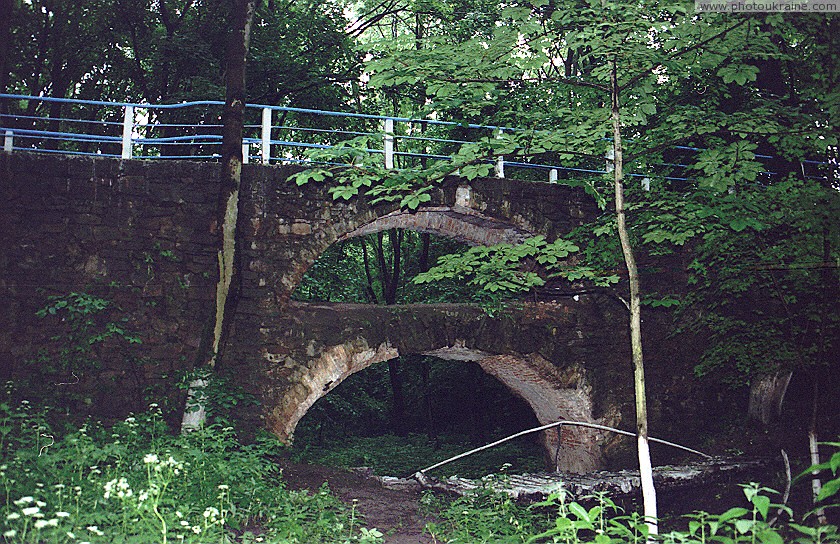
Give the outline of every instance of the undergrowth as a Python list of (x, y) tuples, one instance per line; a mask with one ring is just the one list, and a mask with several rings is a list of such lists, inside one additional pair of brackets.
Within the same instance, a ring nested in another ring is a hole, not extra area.
[[(580, 543), (613, 544), (657, 542), (668, 544), (764, 544), (807, 543), (816, 544), (840, 542), (837, 525), (818, 524), (814, 511), (798, 518), (787, 506), (772, 503), (777, 492), (754, 483), (742, 485), (744, 505), (730, 508), (720, 514), (697, 511), (676, 521), (678, 528), (656, 536), (649, 535), (647, 526), (639, 512), (625, 513), (606, 495), (598, 494), (575, 501), (563, 490), (550, 494), (544, 501), (526, 506), (492, 490), (492, 477), (484, 479), (486, 485), (464, 496), (452, 500), (426, 492), (421, 501), (426, 511), (435, 515), (440, 520), (427, 525), (427, 531), (438, 541), (456, 544), (493, 543), (527, 543), (548, 542), (570, 544)], [(836, 452), (829, 462), (817, 467), (830, 470), (833, 477), (823, 488), (822, 499), (830, 499), (840, 488), (840, 452)]]
[[(348, 437), (344, 439), (322, 443), (297, 441), (292, 451), (293, 458), (298, 461), (350, 468), (363, 466), (371, 468), (376, 475), (408, 476), (426, 467), (475, 447), (470, 442), (458, 437), (442, 436), (433, 441), (424, 434), (410, 434), (404, 437), (389, 434), (375, 437)], [(457, 475), (469, 478), (479, 478), (506, 466), (508, 471), (522, 473), (545, 472), (545, 460), (534, 452), (535, 448), (526, 443), (509, 442), (500, 446), (470, 456), (437, 469), (435, 474), (445, 476)]]
[(28, 401), (12, 402), (10, 387), (0, 403), (0, 518), (2, 522), (2, 541), (6, 543), (152, 543), (187, 542), (191, 543), (268, 542), (332, 543), (337, 542), (381, 542), (381, 532), (360, 526), (357, 513), (348, 509), (324, 487), (315, 494), (285, 489), (281, 472), (271, 460), (281, 446), (273, 437), (264, 436), (247, 445), (240, 441), (232, 427), (215, 424), (186, 434), (172, 435), (163, 421), (160, 409), (155, 405), (110, 427), (91, 421), (64, 433), (51, 427), (48, 408), (34, 408)]

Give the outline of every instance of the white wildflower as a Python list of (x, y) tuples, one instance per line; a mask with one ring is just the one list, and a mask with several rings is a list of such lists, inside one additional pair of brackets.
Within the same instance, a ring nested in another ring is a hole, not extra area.
[(12, 538), (17, 535), (17, 531), (13, 529), (12, 529), (4, 532), (3, 535), (6, 538)]
[(60, 512), (56, 512), (55, 514), (58, 518), (62, 518), (69, 517), (70, 515), (70, 513), (62, 511), (58, 511)]
[(40, 508), (36, 506), (32, 507), (30, 507), (22, 509), (22, 511), (23, 515), (28, 516), (33, 516), (37, 513), (40, 512)]
[(15, 505), (20, 506), (33, 502), (34, 502), (34, 498), (31, 496), (24, 496), (26, 497), (22, 497), (14, 502)]
[(104, 536), (104, 532), (99, 529), (97, 525), (93, 525), (85, 527), (87, 530), (97, 535), (98, 536)]
[(159, 459), (157, 455), (153, 453), (149, 453), (144, 456), (143, 461), (146, 464), (156, 463), (160, 460)]
[(20, 518), (21, 517), (20, 513), (14, 512), (9, 514), (6, 517), (7, 520), (15, 520)]

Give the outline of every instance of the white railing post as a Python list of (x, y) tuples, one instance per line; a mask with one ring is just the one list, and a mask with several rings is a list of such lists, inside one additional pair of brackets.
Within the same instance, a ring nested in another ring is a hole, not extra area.
[(272, 109), (265, 107), (262, 111), (262, 134), (261, 132), (262, 140), (261, 144), (262, 150), (262, 164), (266, 165), (270, 164), (271, 150), (271, 139), (272, 117)]
[[(497, 178), (505, 178), (504, 165), (504, 157), (505, 156), (501, 155), (496, 158), (495, 173)], [(502, 139), (504, 132), (500, 129), (497, 136), (497, 139)]]
[(124, 159), (132, 159), (132, 135), (134, 127), (134, 106), (124, 106), (124, 117), (122, 139), (122, 152), (121, 157)]
[(243, 164), (247, 164), (249, 163), (250, 153), (250, 144), (247, 142), (243, 142), (242, 147), (242, 162)]
[(4, 151), (9, 153), (13, 151), (13, 130), (6, 130), (4, 140)]
[(385, 119), (384, 126), (384, 147), (385, 169), (394, 169), (394, 145), (395, 141), (394, 134), (394, 119)]
[(556, 168), (552, 168), (549, 172), (549, 183), (557, 183), (558, 179), (558, 171)]

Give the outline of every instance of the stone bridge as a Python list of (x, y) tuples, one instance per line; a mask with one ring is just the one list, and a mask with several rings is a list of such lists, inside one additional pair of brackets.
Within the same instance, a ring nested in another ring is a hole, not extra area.
[[(348, 376), (372, 364), (407, 354), (429, 354), (452, 360), (475, 362), (528, 402), (542, 424), (561, 418), (616, 424), (632, 415), (632, 389), (624, 311), (608, 299), (583, 296), (560, 303), (523, 304), (494, 317), (465, 304), (394, 306), (300, 304), (289, 299), (308, 268), (333, 242), (394, 227), (440, 234), (474, 244), (513, 242), (538, 233), (551, 239), (574, 228), (594, 213), (594, 205), (584, 192), (557, 185), (519, 182), (507, 179), (448, 180), (434, 191), (432, 202), (413, 213), (388, 204), (372, 206), (361, 199), (334, 201), (323, 184), (294, 185), (287, 180), (292, 167), (244, 166), (238, 244), (242, 257), (241, 294), (223, 357), (225, 367), (262, 399), (264, 424), (282, 439), (290, 438), (298, 421), (312, 404)], [(27, 364), (67, 323), (34, 317), (47, 296), (86, 291), (111, 299), (144, 343), (131, 368), (113, 339), (96, 348), (106, 365), (101, 370), (78, 368), (74, 373), (89, 402), (109, 415), (140, 407), (146, 387), (166, 385), (165, 375), (194, 366), (206, 356), (215, 283), (218, 228), (214, 220), (220, 169), (217, 164), (181, 161), (147, 161), (4, 154), (0, 156), (0, 288), (6, 309), (0, 313), (0, 364), (6, 377), (18, 377), (32, 371)], [(544, 436), (547, 455), (559, 454), (557, 467), (578, 472), (600, 468), (609, 438), (590, 430), (568, 428), (558, 442), (557, 434)]]

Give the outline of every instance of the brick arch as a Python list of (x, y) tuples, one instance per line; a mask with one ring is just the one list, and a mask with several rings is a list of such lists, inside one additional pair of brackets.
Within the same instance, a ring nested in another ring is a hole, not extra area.
[[(514, 394), (524, 400), (531, 408), (541, 425), (564, 419), (600, 423), (592, 415), (592, 401), (589, 388), (582, 383), (572, 383), (567, 387), (558, 387), (558, 373), (550, 363), (537, 354), (521, 354), (493, 355), (463, 348), (457, 341), (455, 345), (417, 354), (432, 355), (445, 360), (476, 362), (484, 371), (500, 381)], [(387, 343), (374, 347), (368, 345), (364, 339), (357, 338), (347, 343), (328, 347), (308, 365), (308, 371), (300, 376), (299, 383), (302, 387), (287, 397), (288, 401), (296, 400), (292, 414), (275, 433), (285, 438), (291, 438), (298, 423), (315, 403), (352, 375), (371, 366), (409, 353), (403, 353)], [(599, 444), (603, 437), (599, 431), (571, 427), (563, 431), (562, 439), (558, 444), (558, 434), (554, 429), (542, 433), (541, 440), (546, 460), (555, 469), (572, 472), (587, 472), (599, 469), (603, 465)], [(582, 376), (577, 375), (578, 382), (582, 382)]]
[(470, 245), (493, 245), (501, 243), (518, 243), (534, 235), (533, 227), (491, 217), (461, 206), (437, 207), (422, 208), (415, 211), (398, 210), (377, 218), (372, 221), (341, 236), (338, 241), (395, 228), (410, 230), (452, 238)]
[[(543, 424), (563, 419), (611, 424), (617, 420), (619, 414), (609, 410), (595, 413), (593, 388), (590, 383), (594, 378), (578, 359), (572, 346), (554, 356), (526, 350), (534, 341), (534, 330), (511, 329), (510, 336), (529, 336), (521, 345), (514, 344), (497, 332), (488, 330), (470, 338), (460, 335), (459, 330), (482, 328), (473, 310), (459, 316), (458, 305), (445, 306), (440, 313), (410, 323), (407, 318), (412, 308), (386, 307), (365, 308), (361, 305), (313, 305), (299, 304), (292, 317), (301, 324), (300, 331), (292, 332), (304, 342), (294, 353), (265, 356), (276, 372), (284, 373), (287, 385), (276, 391), (276, 396), (264, 398), (266, 423), (271, 431), (284, 440), (290, 440), (298, 423), (314, 403), (351, 375), (368, 367), (404, 355), (430, 355), (449, 360), (474, 362), (529, 404), (539, 422)], [(555, 431), (544, 432), (542, 439), (545, 456), (559, 470), (585, 472), (600, 469), (603, 464), (601, 449), (605, 436), (589, 429), (569, 428), (563, 430), (560, 441)], [(572, 344), (559, 329), (546, 330), (546, 343), (559, 341)], [(322, 332), (328, 329), (340, 332), (322, 342), (315, 340), (329, 335)], [(339, 318), (325, 327), (327, 320)], [(551, 360), (562, 356), (566, 361)]]
[(362, 236), (395, 228), (410, 230), (451, 238), (473, 246), (486, 246), (504, 243), (519, 243), (536, 234), (536, 229), (523, 220), (511, 220), (489, 216), (465, 206), (456, 205), (452, 206), (430, 206), (413, 211), (397, 209), (379, 216), (374, 209), (351, 207), (354, 213), (344, 219), (326, 224), (320, 232), (314, 234), (310, 243), (300, 249), (295, 259), (295, 266), (280, 280), (284, 291), (290, 295), (296, 289), (306, 272), (323, 253), (335, 243)]
[(285, 304), (313, 262), (332, 244), (352, 237), (396, 227), (443, 235), (474, 245), (487, 245), (505, 242), (517, 242), (531, 235), (540, 234), (552, 239), (567, 233), (593, 215), (595, 207), (583, 191), (553, 184), (529, 183), (487, 178), (468, 181), (453, 177), (447, 179), (429, 193), (431, 200), (415, 211), (400, 210), (395, 203), (371, 203), (364, 199), (334, 200), (327, 184), (311, 183), (298, 187), (286, 180), (297, 169), (289, 167), (268, 168), (243, 168), (242, 215), (248, 222), (242, 232), (243, 259), (253, 280), (243, 284), (268, 304)]

